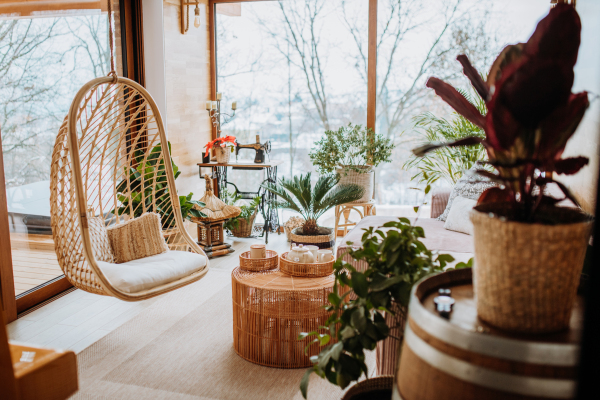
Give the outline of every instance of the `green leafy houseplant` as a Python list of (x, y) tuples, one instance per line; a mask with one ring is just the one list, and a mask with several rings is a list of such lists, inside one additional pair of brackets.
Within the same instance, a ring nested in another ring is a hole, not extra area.
[(381, 135), (377, 135), (370, 129), (365, 128), (360, 125), (341, 126), (337, 131), (327, 130), (322, 138), (315, 143), (315, 147), (309, 154), (312, 163), (322, 175), (336, 172), (336, 168), (343, 168), (359, 173), (365, 173), (370, 170), (369, 166), (375, 167), (382, 163), (391, 161), (391, 156), (394, 146), (390, 140)]
[(338, 205), (354, 201), (360, 198), (364, 193), (364, 189), (357, 185), (338, 185), (340, 178), (337, 174), (321, 175), (313, 188), (311, 181), (311, 172), (304, 175), (296, 176), (290, 179), (281, 178), (277, 184), (270, 183), (263, 185), (264, 188), (274, 194), (281, 199), (275, 202), (274, 206), (291, 210), (300, 213), (305, 220), (301, 230), (304, 235), (315, 235), (320, 233), (320, 229), (317, 223), (318, 218), (330, 209)]
[[(252, 217), (255, 213), (260, 205), (261, 197), (257, 196), (247, 205), (245, 204), (240, 206), (241, 212), (237, 217), (229, 219), (225, 222), (224, 227), (230, 231), (239, 227), (240, 221), (244, 220), (249, 224)], [(227, 204), (234, 205), (237, 201), (241, 199), (241, 196), (237, 192), (232, 194), (228, 194)]]
[[(484, 161), (488, 159), (483, 145), (478, 144), (473, 146), (463, 147), (445, 147), (437, 149), (429, 153), (424, 157), (413, 156), (405, 162), (403, 168), (409, 170), (416, 169), (420, 172), (410, 178), (429, 185), (441, 179), (451, 184), (455, 184), (462, 176), (464, 172), (472, 168), (477, 161)], [(440, 118), (429, 112), (414, 117), (415, 127), (423, 142), (429, 143), (436, 142), (449, 142), (471, 137), (485, 138), (485, 131), (458, 113), (453, 113), (452, 119)], [(463, 92), (466, 96), (484, 116), (487, 112), (485, 102), (477, 97), (472, 97)]]
[[(314, 342), (326, 345), (318, 355), (311, 357), (314, 366), (308, 369), (302, 379), (300, 386), (303, 396), (306, 398), (310, 373), (314, 373), (343, 388), (360, 378), (363, 373), (368, 377), (368, 370), (365, 362), (365, 350), (374, 350), (378, 341), (386, 339), (391, 329), (386, 323), (383, 312), (391, 312), (393, 301), (406, 311), (412, 287), (418, 280), (433, 273), (442, 272), (449, 262), (454, 260), (452, 256), (445, 254), (434, 255), (420, 240), (425, 237), (423, 227), (413, 226), (407, 218), (401, 218), (397, 221), (391, 221), (383, 225), (387, 232), (372, 227), (364, 230), (361, 248), (348, 250), (353, 259), (366, 261), (368, 268), (361, 272), (340, 258), (334, 264), (335, 281), (333, 291), (328, 298), (330, 304), (326, 309), (332, 313), (323, 328), (330, 333), (309, 332), (301, 334), (299, 340), (314, 335)], [(468, 267), (466, 263), (461, 263), (456, 267)], [(343, 290), (347, 290), (344, 294), (338, 294)], [(354, 298), (348, 295), (355, 293)]]
[[(139, 150), (134, 153), (135, 162), (131, 163), (136, 167), (130, 167), (124, 171), (128, 178), (116, 185), (117, 198), (121, 202), (121, 206), (111, 212), (117, 215), (127, 214), (131, 207), (136, 218), (142, 215), (145, 209), (153, 209), (153, 202), (156, 206), (156, 212), (161, 216), (162, 228), (169, 229), (176, 225), (171, 204), (164, 160), (160, 158), (161, 152), (161, 145), (157, 144), (144, 161), (145, 153)], [(207, 216), (194, 208), (194, 204), (204, 208), (203, 202), (192, 200), (193, 192), (186, 196), (178, 196), (183, 219), (200, 218)], [(171, 159), (172, 168), (175, 180), (182, 173)], [(169, 155), (171, 146), (168, 141)], [(128, 181), (130, 190), (128, 194)]]

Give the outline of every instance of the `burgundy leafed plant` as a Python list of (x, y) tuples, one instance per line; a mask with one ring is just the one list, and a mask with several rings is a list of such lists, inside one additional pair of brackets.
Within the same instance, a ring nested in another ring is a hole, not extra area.
[(562, 200), (543, 195), (544, 187), (551, 182), (556, 182), (566, 197), (576, 202), (566, 187), (552, 178), (552, 174), (574, 174), (589, 162), (586, 157), (561, 158), (566, 144), (577, 128), (589, 104), (587, 92), (571, 94), (574, 77), (573, 69), (576, 62), (580, 43), (581, 22), (577, 13), (571, 5), (559, 4), (540, 22), (528, 42), (506, 46), (493, 64), (486, 82), (463, 54), (456, 58), (462, 64), (464, 73), (486, 103), (489, 112), (484, 116), (462, 95), (450, 85), (432, 76), (426, 84), (460, 114), (484, 130), (486, 134), (485, 139), (472, 137), (449, 143), (432, 143), (412, 151), (420, 157), (429, 151), (445, 146), (461, 146), (482, 143), (487, 150), (490, 164), (496, 168), (497, 173), (481, 170), (477, 172), (503, 185), (484, 191), (477, 204), (500, 203), (510, 206), (506, 216), (511, 219), (530, 222), (540, 219), (536, 212), (542, 208), (547, 209)]

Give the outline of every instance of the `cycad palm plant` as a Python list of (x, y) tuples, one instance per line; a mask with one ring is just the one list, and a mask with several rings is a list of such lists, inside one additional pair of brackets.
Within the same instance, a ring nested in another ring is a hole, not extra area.
[(302, 215), (305, 220), (302, 230), (303, 235), (314, 235), (319, 234), (319, 228), (316, 221), (328, 210), (338, 205), (358, 200), (363, 196), (364, 189), (357, 185), (338, 185), (340, 178), (337, 174), (321, 175), (313, 188), (311, 184), (311, 172), (305, 175), (296, 176), (290, 179), (281, 178), (277, 184), (271, 183), (263, 185), (264, 188), (280, 198), (275, 204), (279, 208), (283, 208), (295, 211)]

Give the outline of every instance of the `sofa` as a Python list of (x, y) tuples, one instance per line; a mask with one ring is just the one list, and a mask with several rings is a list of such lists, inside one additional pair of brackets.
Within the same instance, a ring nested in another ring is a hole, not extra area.
[[(445, 221), (438, 221), (436, 218), (444, 212), (450, 196), (451, 188), (438, 189), (432, 192), (431, 211), (430, 218), (420, 218), (415, 222), (425, 230), (425, 237), (422, 241), (429, 250), (452, 255), (455, 259), (454, 263), (459, 262), (466, 262), (473, 257), (473, 236), (466, 234), (448, 230), (444, 228)], [(344, 257), (345, 261), (350, 262), (359, 270), (364, 270), (367, 266), (362, 262), (357, 262), (345, 254), (349, 246), (346, 242), (352, 242), (355, 246), (359, 246), (361, 242), (361, 238), (364, 232), (363, 229), (371, 227), (380, 227), (388, 221), (396, 220), (398, 217), (382, 216), (369, 216), (362, 219), (340, 242), (337, 249), (337, 257)], [(416, 218), (409, 218), (413, 223)]]

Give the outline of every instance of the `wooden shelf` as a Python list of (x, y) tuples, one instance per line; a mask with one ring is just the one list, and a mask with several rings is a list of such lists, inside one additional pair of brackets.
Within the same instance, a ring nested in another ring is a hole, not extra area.
[(255, 163), (251, 161), (243, 160), (238, 162), (235, 161), (226, 163), (218, 163), (214, 161), (207, 163), (198, 163), (197, 165), (200, 167), (227, 167), (250, 168), (266, 168), (275, 167), (280, 165), (285, 162), (282, 160), (276, 160), (266, 161), (263, 163)]

